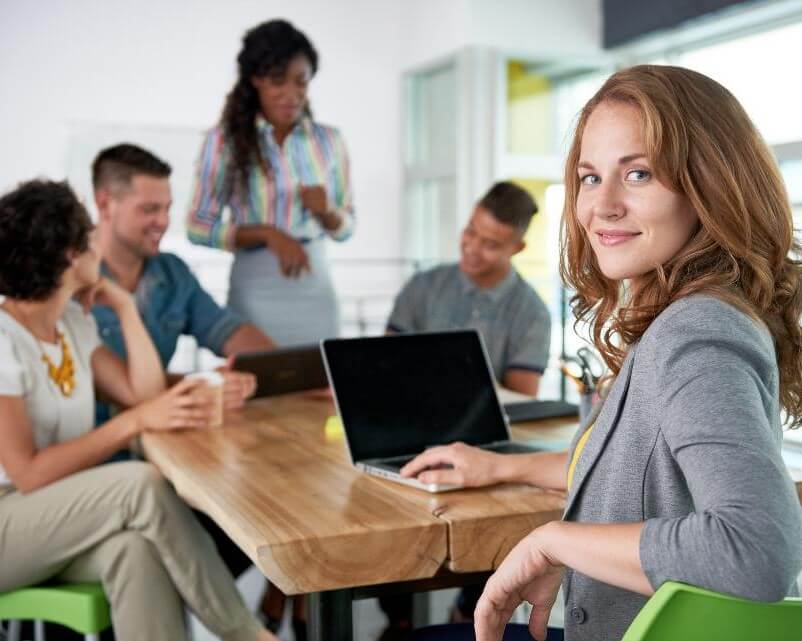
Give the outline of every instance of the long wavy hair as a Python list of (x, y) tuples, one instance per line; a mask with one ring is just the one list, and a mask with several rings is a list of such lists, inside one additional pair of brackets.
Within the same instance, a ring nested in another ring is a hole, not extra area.
[[(255, 164), (268, 174), (272, 171), (259, 152), (255, 120), (260, 108), (258, 94), (252, 83), (253, 77), (261, 77), (283, 72), (291, 60), (300, 55), (307, 57), (314, 76), (318, 67), (318, 53), (304, 34), (287, 21), (273, 20), (261, 24), (249, 30), (243, 38), (242, 47), (237, 57), (238, 73), (237, 81), (227, 96), (221, 119), (226, 139), (231, 146), (236, 179), (247, 189), (249, 171)], [(308, 116), (312, 114), (308, 104), (304, 108)]]
[[(789, 199), (773, 155), (740, 104), (727, 89), (703, 74), (679, 67), (642, 65), (620, 71), (611, 76), (581, 111), (565, 169), (565, 201), (561, 232), (561, 274), (567, 285), (576, 291), (571, 303), (577, 323), (588, 322), (594, 344), (613, 373), (619, 372), (628, 348), (640, 338), (654, 319), (670, 304), (691, 294), (706, 293), (729, 303), (765, 323), (774, 340), (780, 376), (780, 401), (793, 428), (802, 424), (802, 290), (800, 280), (799, 244), (795, 239)], [(641, 278), (637, 290), (630, 290), (601, 273), (588, 239), (577, 218), (576, 202), (581, 182), (577, 174), (582, 138), (589, 116), (600, 103), (612, 101), (634, 106), (640, 114), (646, 151), (657, 178), (666, 187), (686, 197), (700, 219), (698, 229), (683, 249), (665, 264)]]

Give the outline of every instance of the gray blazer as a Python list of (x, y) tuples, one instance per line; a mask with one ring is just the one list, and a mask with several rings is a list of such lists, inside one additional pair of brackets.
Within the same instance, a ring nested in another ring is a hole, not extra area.
[[(773, 601), (795, 593), (795, 580), (802, 567), (802, 512), (797, 494), (781, 457), (781, 429), (778, 396), (779, 376), (772, 339), (764, 327), (730, 305), (706, 296), (692, 296), (674, 303), (658, 316), (636, 345), (632, 347), (603, 405), (595, 414), (595, 425), (577, 464), (564, 519), (587, 522), (646, 522), (640, 541), (640, 561), (654, 589), (669, 579), (756, 600)], [(619, 640), (647, 598), (568, 571), (564, 580), (566, 636), (570, 641)]]

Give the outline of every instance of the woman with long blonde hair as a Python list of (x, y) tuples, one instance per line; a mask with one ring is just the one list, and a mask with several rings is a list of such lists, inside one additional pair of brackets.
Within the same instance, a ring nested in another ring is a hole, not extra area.
[[(536, 529), (514, 548), (488, 582), (474, 615), (477, 641), (500, 640), (504, 625), (521, 601), (533, 603), (530, 631), (541, 640), (560, 583), (566, 596), (566, 639), (619, 639), (653, 590), (669, 579), (755, 600), (775, 601), (796, 592), (795, 580), (802, 566), (802, 511), (781, 456), (781, 409), (792, 427), (802, 423), (802, 293), (790, 207), (775, 161), (740, 104), (725, 88), (702, 74), (676, 67), (646, 65), (613, 74), (581, 112), (565, 170), (566, 202), (563, 217), (563, 278), (573, 290), (576, 320), (589, 323), (593, 343), (615, 375), (604, 401), (580, 429), (568, 452), (510, 456), (487, 454), (459, 444), (426, 452), (403, 471), (426, 482), (461, 482), (468, 486), (515, 480), (568, 491), (564, 519)], [(454, 469), (422, 471), (435, 463), (450, 463)]]

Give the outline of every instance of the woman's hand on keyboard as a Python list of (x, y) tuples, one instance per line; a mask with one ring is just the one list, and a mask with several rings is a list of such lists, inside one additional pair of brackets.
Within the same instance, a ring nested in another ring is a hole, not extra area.
[(491, 485), (506, 480), (499, 476), (503, 455), (485, 451), (461, 442), (457, 442), (446, 446), (439, 446), (428, 449), (404, 466), (400, 472), (403, 477), (415, 478), (423, 484), (432, 484), (456, 485), (464, 487), (479, 487)]

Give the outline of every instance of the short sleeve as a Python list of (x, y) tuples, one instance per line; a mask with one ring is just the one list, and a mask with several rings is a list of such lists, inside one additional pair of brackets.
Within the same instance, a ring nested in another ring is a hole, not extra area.
[(192, 292), (188, 299), (188, 326), (185, 331), (196, 339), (200, 345), (209, 349), (217, 355), (222, 357), (224, 344), (235, 331), (245, 323), (241, 317), (228, 309), (218, 305), (207, 291), (203, 289), (196, 277), (187, 268), (186, 281), (183, 285), (186, 289)]
[(542, 374), (546, 369), (548, 362), (551, 333), (551, 319), (547, 307), (538, 299), (533, 301), (533, 305), (527, 307), (527, 311), (520, 314), (513, 324), (511, 329), (507, 352), (506, 369), (522, 369)]
[(14, 343), (13, 339), (5, 329), (0, 328), (0, 395), (9, 396), (23, 396), (25, 387), (24, 384), (24, 370)]
[(416, 275), (408, 281), (397, 296), (391, 313), (387, 323), (387, 330), (398, 333), (422, 330), (418, 321), (421, 317), (424, 302), (421, 275)]

